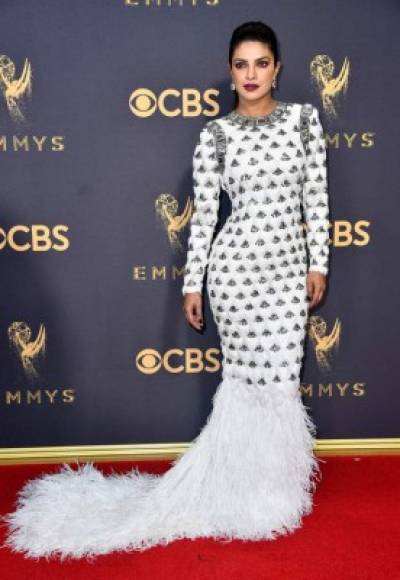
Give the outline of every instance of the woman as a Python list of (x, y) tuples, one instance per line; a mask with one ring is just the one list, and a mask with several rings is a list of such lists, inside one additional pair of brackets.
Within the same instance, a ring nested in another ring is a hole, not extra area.
[[(31, 557), (58, 555), (62, 558), (101, 554), (117, 550), (142, 550), (180, 538), (212, 537), (223, 539), (270, 539), (297, 529), (312, 506), (312, 494), (319, 469), (313, 450), (315, 428), (300, 398), (299, 378), (308, 308), (319, 303), (324, 293), (328, 268), (328, 207), (325, 145), (316, 107), (274, 100), (271, 95), (280, 67), (275, 33), (265, 24), (249, 22), (235, 29), (230, 45), (229, 68), (238, 98), (237, 107), (227, 115), (206, 123), (201, 132), (193, 156), (195, 210), (192, 216), (183, 288), (183, 309), (189, 323), (198, 330), (202, 325), (202, 287), (206, 266), (210, 305), (222, 341), (223, 372), (207, 422), (186, 453), (174, 461), (171, 469), (161, 476), (132, 470), (129, 474), (105, 476), (90, 463), (73, 470), (66, 464), (58, 473), (45, 475), (27, 483), (20, 493), (16, 511), (4, 517), (11, 530), (4, 544)], [(221, 185), (232, 200), (232, 213), (210, 247), (216, 223)], [(303, 233), (300, 208), (304, 210), (308, 234)], [(306, 272), (308, 246), (310, 265)]]

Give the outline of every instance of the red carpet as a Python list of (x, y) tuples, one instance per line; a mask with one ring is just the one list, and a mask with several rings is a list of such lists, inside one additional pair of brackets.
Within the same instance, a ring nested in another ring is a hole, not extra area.
[[(273, 541), (220, 543), (212, 540), (181, 540), (164, 547), (156, 547), (142, 553), (116, 553), (99, 557), (93, 562), (78, 560), (65, 562), (40, 560), (28, 560), (5, 549), (0, 550), (0, 579), (7, 580), (82, 579), (86, 580), (119, 579), (184, 580), (371, 580), (400, 580), (400, 455), (325, 458), (321, 465), (322, 477), (316, 494), (314, 512), (303, 519), (303, 527), (291, 535), (279, 538)], [(0, 510), (4, 514), (12, 509), (16, 491), (25, 480), (45, 471), (57, 470), (55, 465), (0, 466), (1, 489)], [(98, 467), (106, 472), (112, 470), (120, 472), (129, 470), (135, 464), (118, 462), (109, 464), (99, 463)], [(169, 463), (142, 463), (138, 464), (142, 470), (160, 472), (168, 468)], [(2, 542), (5, 528), (0, 527)]]

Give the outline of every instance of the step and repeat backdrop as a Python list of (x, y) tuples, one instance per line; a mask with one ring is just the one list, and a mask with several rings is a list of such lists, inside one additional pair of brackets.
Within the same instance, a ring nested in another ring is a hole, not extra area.
[[(1, 166), (0, 227), (0, 447), (191, 442), (205, 423), (221, 374), (221, 352), (206, 294), (205, 299), (206, 328), (202, 334), (189, 327), (183, 316), (181, 290), (190, 218), (193, 210), (192, 155), (201, 128), (209, 120), (228, 113), (234, 105), (227, 62), (229, 39), (234, 28), (247, 20), (262, 20), (275, 30), (280, 41), (283, 68), (273, 97), (290, 102), (312, 102), (318, 107), (327, 140), (331, 222), (331, 255), (327, 294), (322, 304), (311, 312), (300, 389), (318, 428), (318, 438), (388, 438), (400, 436), (398, 418), (400, 398), (398, 383), (399, 274), (397, 265), (399, 242), (398, 84), (396, 54), (400, 7), (395, 1), (248, 0), (146, 0), (37, 0), (0, 2), (0, 162)], [(219, 229), (230, 212), (228, 196), (222, 191)]]

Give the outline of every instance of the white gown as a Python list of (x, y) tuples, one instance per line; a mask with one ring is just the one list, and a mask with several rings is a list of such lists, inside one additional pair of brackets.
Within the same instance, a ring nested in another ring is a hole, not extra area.
[[(205, 425), (188, 450), (162, 476), (137, 471), (106, 476), (91, 463), (79, 465), (76, 471), (65, 463), (58, 472), (30, 479), (19, 492), (15, 511), (2, 517), (9, 528), (5, 545), (30, 557), (89, 557), (117, 550), (142, 550), (180, 538), (211, 537), (227, 541), (234, 539), (272, 539), (302, 526), (302, 516), (311, 512), (316, 482), (320, 476), (319, 461), (313, 452), (316, 429), (300, 397), (299, 380), (307, 317), (306, 275), (308, 246), (309, 270), (328, 273), (328, 203), (325, 143), (317, 109), (308, 103), (309, 129), (300, 121), (301, 104), (279, 101), (273, 113), (260, 117), (246, 117), (235, 111), (204, 124), (193, 155), (195, 207), (191, 222), (182, 293), (201, 291), (206, 267), (210, 304), (221, 340), (222, 378), (213, 397), (213, 407)], [(232, 212), (212, 244), (221, 187), (231, 196)], [(306, 234), (301, 223), (301, 205), (307, 227)]]

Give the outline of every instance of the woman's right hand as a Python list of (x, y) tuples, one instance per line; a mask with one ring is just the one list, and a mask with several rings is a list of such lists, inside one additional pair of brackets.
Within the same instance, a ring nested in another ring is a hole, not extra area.
[(203, 327), (202, 304), (202, 294), (199, 292), (192, 292), (184, 294), (182, 309), (186, 318), (187, 322), (197, 330), (201, 330)]

